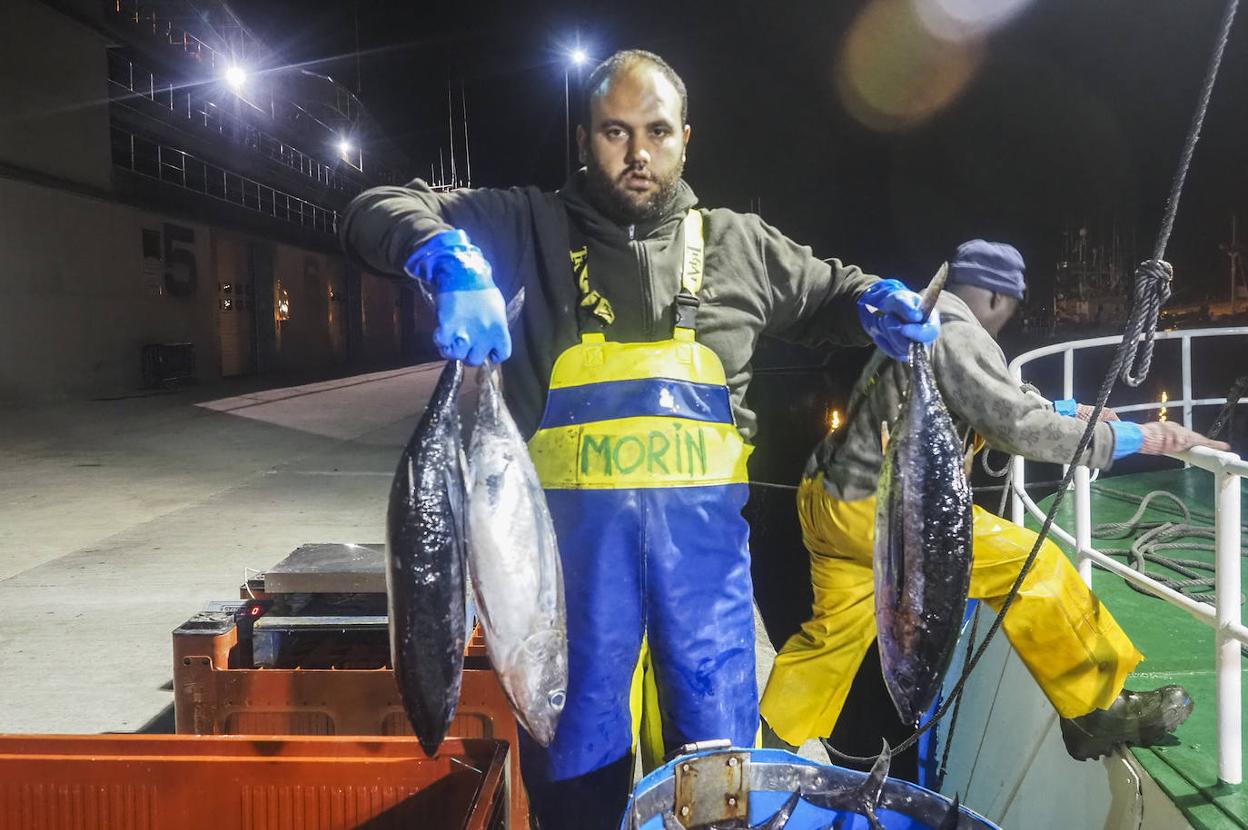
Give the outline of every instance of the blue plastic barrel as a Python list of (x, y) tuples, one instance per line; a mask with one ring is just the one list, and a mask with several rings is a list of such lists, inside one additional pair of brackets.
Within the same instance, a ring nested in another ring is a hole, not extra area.
[[(670, 811), (675, 818), (677, 778), (677, 767), (701, 758), (702, 769), (711, 769), (722, 760), (738, 758), (734, 763), (743, 768), (748, 796), (748, 817), (751, 825), (764, 822), (779, 810), (793, 792), (812, 793), (835, 787), (843, 790), (859, 786), (868, 777), (866, 773), (832, 765), (821, 765), (783, 750), (730, 748), (707, 750), (680, 756), (643, 778), (634, 790), (620, 830), (663, 830), (663, 814)], [(888, 778), (875, 814), (887, 830), (935, 830), (951, 805), (950, 798), (911, 783)], [(823, 830), (842, 818), (841, 830), (871, 830), (867, 816), (854, 812), (821, 808), (803, 799), (797, 805), (785, 830)], [(996, 825), (962, 805), (958, 830), (1001, 830)], [(712, 792), (701, 809), (715, 810), (727, 795)], [(702, 780), (714, 780), (711, 773)]]

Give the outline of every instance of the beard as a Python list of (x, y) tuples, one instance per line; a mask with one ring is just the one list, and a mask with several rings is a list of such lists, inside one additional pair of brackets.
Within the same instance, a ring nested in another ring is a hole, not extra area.
[(587, 163), (587, 194), (591, 202), (606, 216), (619, 224), (636, 224), (650, 221), (660, 218), (674, 200), (683, 169), (683, 160), (668, 175), (661, 175), (652, 170), (645, 170), (657, 187), (642, 202), (632, 198), (622, 179), (636, 168), (627, 168), (616, 178), (612, 178), (591, 153)]

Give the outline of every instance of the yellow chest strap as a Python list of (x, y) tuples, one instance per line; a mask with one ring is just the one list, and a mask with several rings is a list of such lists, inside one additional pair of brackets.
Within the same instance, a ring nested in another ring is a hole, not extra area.
[[(692, 330), (698, 303), (697, 296), (703, 283), (705, 246), (702, 215), (695, 209), (690, 209), (682, 221), (684, 245), (679, 293), (677, 299), (676, 328)], [(571, 263), (576, 278), (580, 295), (579, 305), (604, 325), (610, 325), (614, 322), (615, 314), (610, 302), (591, 286), (590, 282), (587, 244), (569, 252)]]
[(700, 290), (703, 279), (704, 257), (703, 217), (696, 209), (690, 209), (683, 220), (684, 253), (681, 282), (681, 290), (696, 297)]

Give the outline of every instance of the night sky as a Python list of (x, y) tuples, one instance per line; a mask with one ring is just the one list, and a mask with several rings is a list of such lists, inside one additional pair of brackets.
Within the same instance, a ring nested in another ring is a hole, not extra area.
[[(361, 98), (423, 172), (447, 143), (447, 84), (465, 84), (474, 186), (559, 185), (563, 178), (564, 75), (567, 49), (578, 41), (598, 60), (618, 48), (641, 47), (663, 54), (689, 85), (692, 138), (686, 176), (704, 205), (756, 210), (791, 237), (880, 274), (922, 282), (962, 239), (979, 236), (1013, 242), (1024, 252), (1032, 285), (1038, 288), (1052, 272), (1064, 227), (1119, 217), (1126, 234), (1137, 232), (1139, 259), (1149, 251), (1213, 44), (1223, 0), (945, 0), (980, 9), (1022, 4), (1020, 14), (970, 45), (950, 45), (919, 34), (905, 0), (742, 2), (467, 2), (435, 4), (392, 0), (267, 0), (233, 4), (237, 13), (288, 62), (307, 62), (354, 88), (356, 20), (358, 16)], [(1167, 256), (1176, 264), (1179, 295), (1225, 291), (1226, 259), (1216, 246), (1228, 238), (1231, 211), (1245, 209), (1248, 162), (1243, 95), (1248, 79), (1248, 36), (1240, 19), (1235, 27)], [(932, 101), (928, 116), (897, 119), (851, 101), (845, 89), (873, 89), (915, 66), (916, 55), (932, 58), (912, 72), (901, 101)]]

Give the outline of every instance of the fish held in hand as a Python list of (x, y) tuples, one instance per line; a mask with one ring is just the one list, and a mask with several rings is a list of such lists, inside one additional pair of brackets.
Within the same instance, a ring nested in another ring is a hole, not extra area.
[(468, 502), (468, 555), (472, 586), (490, 660), (515, 713), (527, 732), (540, 744), (547, 747), (553, 739), (566, 698), (568, 677), (566, 621), (561, 564), (554, 529), (542, 488), (525, 443), (501, 396), (497, 369), (487, 362), (481, 370), (476, 421), (469, 448), (472, 481)]
[(972, 564), (972, 493), (965, 473), (962, 446), (938, 390), (925, 346), (913, 343), (910, 350), (910, 387), (904, 399), (899, 420), (891, 432), (877, 493), (874, 553), (875, 608), (881, 663), (888, 691), (903, 721), (914, 725), (935, 699), (954, 650), (966, 607)]
[(465, 642), (465, 480), (457, 399), (463, 376), (463, 365), (450, 360), (442, 371), (433, 394), (400, 459), (391, 488), (388, 506), (386, 536), (387, 564), (386, 575), (392, 663), (406, 713), (424, 750), (433, 756), (448, 732), (460, 698)]
[[(962, 443), (940, 395), (926, 346), (913, 342), (909, 349), (909, 387), (902, 400), (900, 415), (889, 437), (877, 492), (874, 551), (875, 610), (880, 657), (886, 686), (902, 720), (914, 725), (935, 699), (951, 659), (965, 611), (972, 567), (973, 499), (966, 472)], [(932, 312), (949, 275), (947, 263), (940, 268), (924, 292), (921, 311), (925, 320)]]

